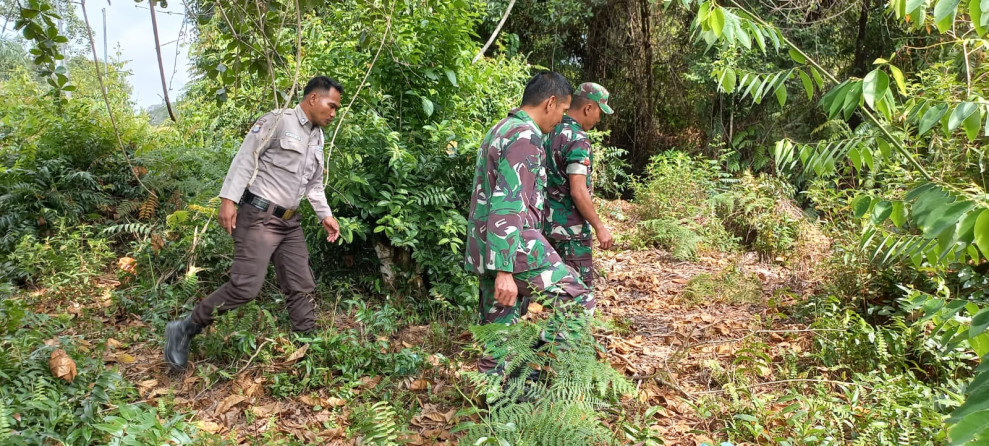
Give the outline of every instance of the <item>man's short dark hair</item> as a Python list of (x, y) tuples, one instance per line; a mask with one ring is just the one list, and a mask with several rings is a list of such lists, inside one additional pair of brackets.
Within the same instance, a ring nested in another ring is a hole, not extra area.
[(322, 90), (329, 91), (333, 89), (337, 90), (341, 95), (344, 94), (344, 90), (343, 86), (333, 79), (326, 76), (319, 75), (321, 76), (316, 76), (309, 80), (303, 91), (303, 96), (307, 96), (315, 90)]
[(538, 105), (550, 97), (555, 96), (559, 99), (572, 95), (573, 89), (567, 79), (559, 73), (552, 71), (541, 71), (531, 78), (526, 85), (523, 93), (522, 104), (524, 106)]
[(593, 103), (595, 102), (585, 96), (577, 95), (573, 95), (571, 100), (570, 107), (571, 110), (578, 110), (582, 108), (589, 103)]

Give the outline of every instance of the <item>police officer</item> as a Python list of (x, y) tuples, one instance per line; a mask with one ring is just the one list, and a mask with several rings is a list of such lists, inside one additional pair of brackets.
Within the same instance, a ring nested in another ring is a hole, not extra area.
[(230, 167), (220, 193), (219, 223), (235, 240), (235, 254), (228, 281), (197, 305), (189, 317), (166, 324), (164, 358), (176, 370), (186, 366), (191, 338), (213, 321), (215, 315), (238, 307), (256, 298), (264, 281), (269, 262), (274, 261), (279, 285), (285, 295), (293, 332), (312, 331), (315, 323), (314, 278), (308, 262), (309, 255), (297, 212), (301, 199), (306, 197), (328, 234), (327, 241), (332, 242), (339, 237), (339, 226), (327, 203), (322, 180), (324, 168), (323, 152), (324, 138), (323, 128), (333, 120), (339, 108), (343, 87), (333, 79), (317, 75), (305, 85), (302, 99), (295, 108), (274, 110), (260, 118), (249, 131)]
[(549, 213), (544, 228), (544, 233), (565, 262), (579, 272), (583, 281), (588, 287), (593, 288), (592, 238), (591, 229), (593, 227), (601, 249), (609, 249), (613, 242), (610, 230), (604, 225), (594, 209), (591, 199), (593, 191), (592, 173), (593, 156), (591, 143), (586, 133), (600, 121), (601, 113), (610, 114), (614, 112), (608, 104), (609, 92), (599, 84), (587, 82), (580, 85), (573, 96), (570, 108), (562, 120), (544, 139), (544, 147), (547, 153), (547, 168), (548, 172), (547, 199)]
[[(497, 323), (512, 324), (517, 322), (528, 299), (537, 296), (554, 309), (543, 340), (565, 340), (581, 325), (587, 304), (593, 306), (593, 298), (574, 270), (564, 263), (542, 234), (544, 195), (546, 182), (545, 153), (542, 143), (543, 134), (559, 123), (570, 102), (573, 89), (564, 77), (554, 72), (541, 72), (532, 78), (525, 87), (520, 108), (514, 109), (486, 134), (479, 149), (469, 215), (466, 243), (465, 269), (479, 276), (480, 297), (479, 308), (481, 324)], [(503, 367), (495, 357), (483, 356), (477, 365), (480, 372), (501, 374)]]

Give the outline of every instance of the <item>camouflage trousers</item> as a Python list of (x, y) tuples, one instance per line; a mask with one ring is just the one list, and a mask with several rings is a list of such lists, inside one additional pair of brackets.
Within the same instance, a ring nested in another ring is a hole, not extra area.
[(561, 240), (549, 239), (550, 243), (559, 254), (565, 263), (575, 269), (579, 274), (583, 282), (588, 288), (593, 290), (593, 284), (595, 273), (593, 266), (592, 251), (593, 239), (581, 240)]
[[(558, 262), (547, 267), (514, 274), (515, 283), (518, 289), (518, 297), (514, 306), (503, 306), (495, 300), (495, 274), (486, 274), (479, 276), (479, 313), (481, 325), (494, 323), (509, 325), (516, 324), (525, 312), (530, 302), (535, 302), (550, 310), (551, 314), (541, 335), (544, 342), (557, 341), (564, 342), (586, 328), (588, 319), (593, 313), (595, 306), (594, 294), (580, 279), (577, 272), (563, 262)], [(485, 355), (478, 361), (478, 370), (482, 372), (490, 372), (498, 367), (499, 361), (494, 357)], [(485, 350), (490, 351), (492, 346), (484, 345)]]

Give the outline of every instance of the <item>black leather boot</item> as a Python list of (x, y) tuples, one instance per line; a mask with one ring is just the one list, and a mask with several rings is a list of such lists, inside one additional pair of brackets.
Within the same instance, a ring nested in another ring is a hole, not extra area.
[(185, 319), (169, 322), (166, 326), (164, 354), (166, 362), (170, 365), (173, 370), (184, 370), (187, 363), (191, 339), (201, 331), (202, 327), (192, 322), (191, 317)]

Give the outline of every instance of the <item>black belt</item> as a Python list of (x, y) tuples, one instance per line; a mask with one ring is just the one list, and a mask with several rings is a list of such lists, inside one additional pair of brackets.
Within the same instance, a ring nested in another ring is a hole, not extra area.
[(241, 200), (240, 204), (248, 204), (264, 212), (268, 211), (270, 206), (274, 206), (274, 209), (272, 213), (273, 216), (286, 220), (290, 219), (295, 215), (296, 211), (295, 209), (289, 209), (273, 204), (268, 200), (254, 194), (247, 190), (245, 192)]

